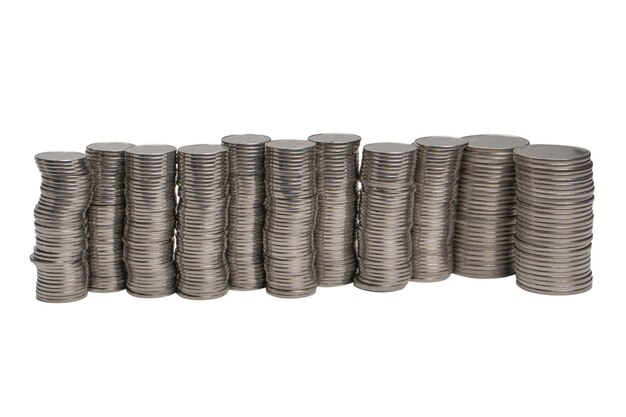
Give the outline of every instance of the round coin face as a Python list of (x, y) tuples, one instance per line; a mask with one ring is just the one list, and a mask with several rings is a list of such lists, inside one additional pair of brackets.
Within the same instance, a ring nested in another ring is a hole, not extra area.
[(380, 142), (369, 144), (364, 146), (363, 150), (369, 152), (389, 154), (404, 154), (418, 150), (414, 145), (394, 142)]
[(511, 150), (515, 148), (528, 145), (529, 141), (521, 137), (516, 136), (488, 134), (482, 134), (480, 135), (467, 136), (463, 138), (468, 140), (468, 148), (480, 150)]
[(176, 152), (176, 147), (169, 145), (140, 145), (138, 146), (134, 146), (126, 150), (127, 153), (134, 155), (161, 155), (172, 152)]
[(326, 133), (322, 134), (317, 134), (309, 136), (308, 140), (318, 143), (335, 143), (339, 144), (344, 143), (353, 143), (358, 142), (362, 139), (360, 136), (352, 134), (338, 133)]
[(310, 141), (294, 139), (283, 139), (271, 141), (266, 143), (266, 148), (281, 150), (304, 150), (316, 147), (315, 146), (315, 143)]
[(427, 147), (446, 148), (455, 148), (463, 146), (467, 144), (467, 140), (465, 139), (447, 136), (430, 136), (428, 137), (423, 137), (415, 140), (414, 144), (421, 146)]
[(234, 135), (229, 135), (222, 138), (222, 143), (229, 145), (257, 145), (264, 144), (271, 140), (269, 136), (254, 134), (238, 134)]
[(131, 144), (123, 142), (100, 142), (94, 143), (87, 145), (86, 149), (90, 151), (103, 152), (121, 152), (126, 150), (136, 145)]
[(45, 152), (39, 153), (34, 157), (38, 160), (49, 162), (71, 162), (80, 160), (86, 158), (86, 154), (79, 152), (71, 152), (55, 151), (50, 152)]
[(559, 145), (530, 145), (513, 150), (515, 154), (525, 158), (552, 161), (575, 161), (580, 159), (590, 157), (590, 152), (583, 148)]
[(191, 145), (184, 146), (178, 149), (179, 154), (207, 155), (213, 155), (225, 152), (227, 152), (227, 148), (223, 145), (199, 144)]

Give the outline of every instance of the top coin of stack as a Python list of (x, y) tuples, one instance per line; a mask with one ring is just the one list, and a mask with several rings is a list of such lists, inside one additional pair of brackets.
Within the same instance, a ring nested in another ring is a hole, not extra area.
[(265, 152), (266, 217), (264, 229), (264, 246), (267, 292), (272, 295), (289, 298), (301, 297), (314, 294), (317, 286), (314, 261), (315, 257), (313, 234), (315, 223), (317, 200), (316, 181), (315, 177), (316, 167), (315, 143), (302, 140), (277, 140), (265, 143)]
[(88, 145), (86, 149), (87, 158), (93, 173), (93, 194), (88, 214), (89, 224), (88, 256), (89, 264), (89, 290), (97, 292), (109, 292), (123, 290), (126, 284), (126, 271), (123, 259), (123, 246), (122, 241), (123, 235), (125, 204), (124, 189), (125, 167), (125, 150), (135, 145), (127, 143), (113, 142), (102, 142)]
[(227, 147), (220, 145), (191, 145), (182, 147), (178, 151), (178, 190), (180, 198), (178, 208), (177, 237), (176, 259), (179, 275), (177, 286), (178, 294), (184, 297), (194, 299), (211, 299), (221, 297), (228, 292), (228, 268), (225, 255), (228, 218), (227, 213), (229, 197)]
[(414, 143), (417, 148), (416, 185), (412, 239), (413, 251), (413, 281), (430, 282), (443, 280), (449, 277), (453, 268), (453, 242), (456, 211), (456, 204), (461, 161), (468, 140), (451, 137), (437, 136), (418, 138)]
[(88, 290), (88, 273), (86, 260), (87, 238), (87, 213), (92, 193), (92, 173), (87, 162), (86, 155), (78, 152), (44, 152), (36, 155), (35, 159), (42, 176), (41, 195), (34, 212), (35, 219), (36, 245), (30, 259), (37, 267), (36, 299), (46, 302), (70, 302), (85, 298)]
[(317, 169), (318, 208), (315, 231), (316, 271), (320, 286), (332, 286), (348, 284), (353, 281), (357, 266), (355, 249), (356, 229), (356, 216), (358, 185), (358, 172), (360, 136), (349, 134), (318, 134), (310, 136), (308, 140), (316, 143)]
[(563, 295), (585, 292), (592, 287), (592, 273), (590, 267), (590, 253), (592, 240), (594, 185), (590, 152), (583, 148), (555, 145), (531, 145), (514, 150), (517, 184), (517, 217), (515, 247), (515, 269), (518, 286), (528, 291), (544, 294)]
[(415, 185), (414, 181), (417, 149), (414, 145), (387, 142), (368, 144), (363, 149), (363, 159), (360, 175), (360, 181), (363, 187), (360, 195), (357, 234), (358, 271), (354, 285), (362, 289), (380, 292), (400, 290), (406, 286), (412, 276), (411, 231), (413, 220), (413, 202)]
[(124, 236), (124, 258), (127, 268), (127, 291), (132, 295), (140, 297), (159, 297), (173, 294), (176, 289), (176, 269), (173, 256), (174, 246), (174, 235), (176, 216), (176, 198), (175, 189), (176, 167), (176, 148), (168, 145), (142, 145), (127, 149), (125, 156), (126, 171), (125, 184), (126, 210)]
[(228, 212), (229, 217), (227, 255), (230, 276), (229, 278), (230, 288), (236, 290), (251, 290), (265, 287), (265, 276), (263, 254), (263, 229), (265, 217), (265, 190), (264, 175), (265, 144), (271, 140), (268, 136), (251, 134), (242, 135), (232, 135), (222, 138), (222, 142), (228, 149), (230, 190), (231, 194)]
[(514, 274), (513, 261), (513, 252), (516, 214), (515, 205), (515, 166), (513, 158), (513, 152), (515, 148), (528, 145), (529, 141), (521, 137), (500, 135), (476, 135), (466, 137), (468, 145), (464, 152), (458, 198), (454, 248), (454, 273), (464, 276), (478, 278), (495, 278), (508, 276)]

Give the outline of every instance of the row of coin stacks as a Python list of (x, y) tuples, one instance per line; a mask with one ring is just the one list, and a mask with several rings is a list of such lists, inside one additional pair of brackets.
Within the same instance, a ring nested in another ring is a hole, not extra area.
[(223, 296), (230, 290), (266, 289), (269, 294), (289, 299), (314, 295), (317, 287), (353, 284), (360, 289), (381, 292), (401, 290), (409, 281), (428, 282), (444, 280), (452, 274), (475, 278), (498, 278), (516, 274), (518, 287), (539, 294), (577, 294), (591, 289), (590, 251), (592, 238), (594, 185), (590, 153), (585, 149), (567, 146), (533, 145), (519, 136), (479, 135), (460, 138), (434, 136), (418, 139), (412, 144), (382, 142), (365, 145), (359, 169), (360, 136), (348, 134), (317, 134), (306, 140), (270, 140), (268, 136), (250, 134), (225, 136), (221, 145), (193, 145), (181, 147), (108, 142), (88, 144), (86, 152), (43, 152), (35, 157), (42, 178), (40, 199), (35, 209), (36, 246), (30, 258), (37, 268), (37, 299), (46, 302), (71, 302), (85, 297), (88, 292), (112, 292), (124, 289), (136, 297), (159, 297), (176, 293), (185, 298), (205, 300)]

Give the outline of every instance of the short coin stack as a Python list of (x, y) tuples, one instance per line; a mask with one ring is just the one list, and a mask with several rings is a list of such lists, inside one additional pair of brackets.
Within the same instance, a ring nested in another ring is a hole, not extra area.
[(124, 259), (127, 269), (127, 291), (132, 295), (140, 297), (159, 297), (173, 294), (176, 289), (176, 269), (173, 257), (176, 210), (175, 180), (176, 176), (176, 148), (168, 145), (142, 145), (126, 149), (126, 171), (125, 184), (126, 206), (124, 237)]
[(263, 251), (263, 230), (265, 214), (264, 202), (265, 198), (265, 182), (264, 175), (265, 143), (269, 142), (271, 138), (263, 135), (246, 134), (242, 135), (232, 135), (222, 138), (222, 142), (228, 149), (229, 164), (230, 202), (228, 210), (228, 234), (227, 257), (229, 269), (229, 278), (230, 288), (236, 290), (252, 290), (265, 287), (265, 277)]
[(178, 207), (177, 240), (176, 258), (179, 274), (177, 288), (178, 294), (186, 298), (197, 299), (211, 299), (221, 297), (228, 292), (228, 267), (225, 254), (228, 219), (227, 213), (229, 197), (227, 147), (220, 145), (191, 145), (182, 147), (178, 151), (178, 190), (180, 199)]
[(123, 239), (125, 204), (124, 188), (125, 168), (125, 150), (135, 145), (127, 143), (111, 142), (89, 144), (86, 149), (87, 158), (93, 173), (93, 194), (88, 214), (89, 230), (88, 250), (89, 270), (89, 290), (96, 292), (110, 292), (122, 290), (126, 285), (126, 271), (123, 259)]
[(317, 202), (316, 181), (315, 177), (316, 167), (315, 143), (302, 140), (279, 140), (266, 143), (265, 165), (266, 205), (266, 217), (264, 229), (264, 246), (267, 292), (272, 295), (288, 298), (309, 296), (315, 293), (317, 285), (314, 261), (315, 255), (313, 234), (315, 223)]
[(592, 237), (594, 186), (589, 150), (575, 147), (554, 145), (530, 145), (515, 149), (514, 154), (516, 166), (517, 190), (517, 218), (515, 248), (515, 269), (518, 286), (529, 291), (544, 294), (560, 295), (581, 293), (590, 289), (592, 285), (592, 273), (590, 267), (590, 254)]
[(453, 269), (453, 245), (457, 194), (461, 163), (464, 149), (468, 140), (451, 137), (437, 136), (418, 138), (414, 143), (417, 147), (416, 185), (412, 239), (413, 255), (413, 281), (428, 282), (440, 281), (449, 277)]
[(30, 259), (37, 266), (37, 275), (36, 298), (41, 301), (50, 302), (71, 302), (85, 297), (88, 291), (87, 242), (87, 215), (92, 189), (92, 176), (85, 154), (77, 152), (44, 152), (36, 155), (35, 159), (42, 177), (40, 198), (34, 212), (35, 219), (36, 245)]
[(400, 290), (405, 287), (411, 278), (412, 268), (411, 230), (413, 222), (414, 181), (417, 149), (414, 145), (384, 142), (365, 145), (363, 152), (363, 159), (360, 175), (360, 180), (363, 187), (360, 195), (357, 232), (358, 240), (358, 271), (355, 281), (355, 286), (362, 289), (380, 292)]
[(528, 145), (528, 140), (515, 136), (493, 135), (476, 135), (463, 138), (468, 140), (468, 146), (464, 151), (458, 197), (454, 247), (454, 272), (463, 276), (477, 278), (496, 278), (514, 275), (513, 260), (516, 213), (515, 182), (515, 165), (513, 159), (513, 150), (518, 147)]
[(319, 134), (310, 136), (309, 140), (316, 143), (317, 169), (318, 208), (315, 231), (316, 271), (320, 286), (334, 286), (347, 284), (353, 282), (357, 265), (355, 249), (356, 231), (356, 213), (357, 207), (359, 148), (361, 138), (357, 135), (347, 134)]

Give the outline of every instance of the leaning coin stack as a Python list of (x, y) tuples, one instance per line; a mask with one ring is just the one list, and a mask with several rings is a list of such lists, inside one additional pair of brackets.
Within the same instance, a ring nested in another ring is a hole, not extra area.
[(126, 285), (126, 271), (123, 259), (123, 238), (125, 203), (124, 190), (125, 164), (125, 150), (135, 145), (127, 143), (109, 142), (89, 144), (86, 149), (87, 158), (93, 173), (93, 193), (88, 215), (89, 229), (88, 252), (89, 274), (89, 290), (96, 292), (110, 292), (122, 290)]
[(360, 175), (362, 187), (359, 204), (357, 233), (358, 239), (358, 271), (355, 281), (355, 286), (362, 289), (380, 292), (400, 290), (406, 286), (412, 276), (412, 260), (411, 233), (413, 218), (414, 181), (417, 149), (414, 145), (395, 143), (375, 143), (366, 145), (363, 149), (363, 159)]
[(590, 267), (590, 255), (592, 238), (594, 185), (590, 152), (583, 148), (555, 145), (530, 145), (514, 150), (517, 184), (517, 217), (515, 247), (515, 269), (518, 286), (528, 291), (544, 294), (561, 295), (581, 293), (590, 289), (592, 285), (592, 273)]
[(515, 194), (515, 165), (513, 159), (513, 150), (518, 147), (528, 145), (528, 140), (515, 136), (493, 135), (476, 135), (463, 138), (468, 140), (468, 146), (464, 151), (458, 197), (454, 247), (454, 272), (459, 275), (476, 278), (495, 278), (509, 276), (514, 274), (513, 260), (516, 213)]
[(467, 140), (451, 137), (434, 136), (417, 139), (414, 143), (417, 148), (416, 186), (414, 210), (414, 222), (412, 234), (413, 258), (413, 281), (426, 282), (440, 281), (449, 277), (453, 269), (453, 245), (457, 195), (461, 163), (463, 152), (467, 144)]
[(264, 165), (265, 143), (270, 141), (270, 137), (262, 135), (245, 134), (243, 135), (232, 135), (222, 138), (222, 142), (228, 149), (229, 167), (230, 201), (228, 211), (228, 234), (227, 257), (229, 269), (229, 280), (230, 288), (236, 290), (251, 290), (265, 287), (265, 276), (263, 252), (263, 230), (265, 215), (264, 199), (265, 201)]
[(228, 267), (225, 253), (228, 218), (227, 212), (229, 197), (228, 174), (228, 160), (227, 147), (220, 145), (190, 145), (178, 149), (178, 190), (180, 199), (178, 207), (177, 240), (176, 258), (179, 274), (177, 287), (179, 295), (186, 298), (202, 300), (218, 298), (226, 294), (228, 290)]
[(315, 231), (316, 269), (319, 286), (334, 286), (347, 284), (353, 282), (357, 265), (355, 249), (356, 231), (356, 217), (358, 185), (358, 171), (360, 136), (349, 134), (316, 134), (307, 139), (316, 143), (318, 207)]
[(88, 231), (87, 226), (87, 215), (92, 189), (92, 176), (85, 154), (77, 152), (46, 152), (35, 155), (35, 159), (42, 176), (40, 199), (34, 211), (35, 220), (36, 244), (31, 260), (37, 268), (36, 299), (46, 302), (70, 302), (84, 298), (88, 291), (87, 242)]
[(267, 283), (266, 289), (269, 294), (280, 297), (291, 298), (308, 296), (315, 293), (317, 284), (314, 261), (315, 257), (313, 233), (315, 224), (317, 202), (316, 181), (316, 162), (315, 143), (302, 140), (278, 140), (266, 143), (265, 150), (266, 219), (264, 229), (264, 244), (265, 266)]
[(140, 297), (158, 297), (173, 294), (176, 288), (176, 269), (173, 257), (176, 210), (175, 180), (176, 176), (176, 148), (168, 145), (142, 145), (126, 149), (125, 161), (126, 167), (125, 185), (126, 207), (124, 238), (124, 259), (127, 269), (127, 291), (132, 295)]

